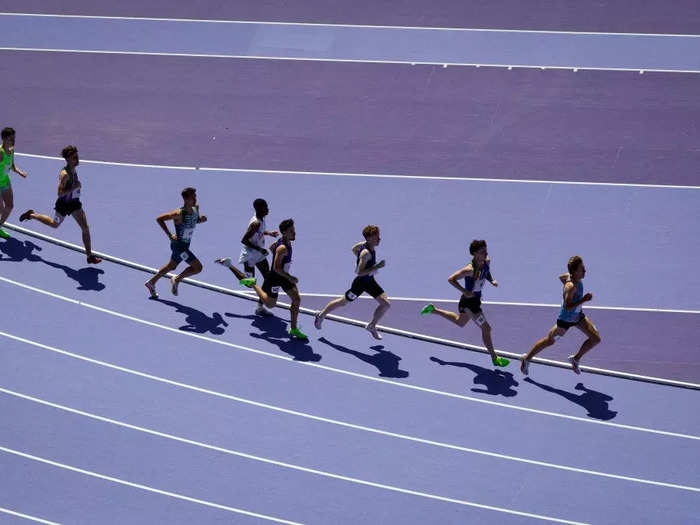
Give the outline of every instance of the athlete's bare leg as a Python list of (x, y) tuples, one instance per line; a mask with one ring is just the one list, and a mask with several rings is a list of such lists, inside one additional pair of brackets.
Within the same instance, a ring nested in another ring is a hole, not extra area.
[(11, 187), (9, 187), (4, 190), (0, 192), (0, 201), (2, 202), (2, 206), (0, 209), (0, 228), (9, 216), (12, 210), (14, 205), (13, 196), (13, 191)]
[(551, 328), (546, 337), (543, 338), (537, 341), (529, 351), (522, 357), (521, 364), (521, 372), (526, 373), (528, 362), (542, 350), (554, 344), (557, 339), (565, 334), (566, 329), (556, 325)]
[(574, 359), (578, 361), (592, 348), (601, 342), (601, 338), (595, 326), (587, 316), (575, 326), (588, 337), (582, 344), (578, 352), (574, 355)]

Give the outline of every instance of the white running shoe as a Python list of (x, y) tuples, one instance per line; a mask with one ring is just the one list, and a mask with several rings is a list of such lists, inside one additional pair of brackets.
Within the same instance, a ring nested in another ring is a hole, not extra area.
[(373, 338), (378, 339), (376, 340), (381, 340), (382, 338), (381, 334), (377, 331), (376, 326), (371, 324), (372, 323), (368, 323), (365, 327), (366, 330), (369, 331)]
[(525, 358), (525, 354), (522, 357), (521, 367), (521, 371), (524, 375), (528, 375), (529, 373), (529, 361)]
[(258, 305), (256, 309), (255, 310), (255, 315), (266, 317), (273, 316), (273, 313), (267, 309), (262, 305)]
[(171, 277), (170, 279), (171, 285), (171, 293), (175, 296), (179, 295), (178, 294), (178, 285), (179, 283), (177, 282), (175, 277)]
[(158, 295), (156, 291), (155, 285), (149, 282), (145, 282), (145, 286), (148, 290), (150, 294), (150, 298), (154, 299), (158, 299)]
[(568, 359), (572, 366), (573, 371), (577, 374), (581, 374), (581, 373), (578, 360), (576, 360), (574, 355), (572, 355), (568, 357)]
[(321, 311), (317, 311), (314, 317), (314, 325), (316, 329), (320, 330), (322, 327), (323, 318), (320, 317), (320, 315)]
[(218, 264), (220, 264), (224, 266), (229, 267), (231, 266), (231, 258), (229, 257), (224, 258), (216, 259), (214, 262)]

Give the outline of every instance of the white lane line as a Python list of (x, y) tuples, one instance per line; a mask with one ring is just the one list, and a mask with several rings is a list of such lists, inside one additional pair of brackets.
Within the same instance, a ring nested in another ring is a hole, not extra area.
[[(700, 384), (673, 380), (593, 367), (586, 365), (580, 367), (582, 371), (634, 380), (685, 388), (700, 389)], [(486, 347), (436, 337), (389, 327), (377, 324), (377, 330), (390, 334), (414, 339), (483, 353), (487, 353)], [(83, 247), (5, 222), (4, 227), (84, 254)], [(243, 292), (229, 289), (189, 278), (185, 278), (183, 282), (203, 289), (252, 301), (257, 299)], [(156, 273), (157, 269), (99, 252), (93, 252), (104, 260), (112, 262), (152, 274)], [(364, 327), (367, 322), (332, 314), (325, 319), (351, 325)], [(571, 364), (545, 358), (534, 358), (532, 362), (569, 369)], [(497, 354), (515, 359), (521, 359), (521, 354), (496, 349)], [(298, 310), (303, 314), (314, 315), (317, 311), (302, 307)], [(290, 304), (278, 302), (277, 307), (290, 309)]]
[[(700, 384), (673, 380), (593, 367), (586, 365), (580, 366), (581, 370), (592, 373), (684, 388), (700, 389)], [(381, 325), (377, 325), (378, 330), (390, 334), (442, 345), (483, 353), (487, 352), (485, 347), (398, 329)], [(6, 228), (82, 253), (85, 251), (82, 247), (24, 228), (8, 223), (4, 223)], [(244, 292), (233, 290), (189, 278), (185, 278), (183, 282), (203, 289), (252, 301), (258, 299)], [(93, 252), (105, 260), (153, 274), (158, 270), (137, 263), (99, 252)], [(331, 320), (351, 325), (364, 327), (365, 322), (354, 319), (332, 314), (325, 318)], [(541, 364), (569, 369), (571, 365), (567, 363), (545, 358), (535, 358), (531, 361)], [(522, 354), (496, 349), (497, 354), (516, 359), (520, 359)], [(301, 306), (299, 313), (313, 315), (317, 312)], [(286, 309), (291, 309), (288, 303), (278, 302), (276, 306)]]
[[(322, 422), (422, 444), (469, 453), (559, 470), (597, 476), (612, 479), (696, 492), (700, 492), (700, 488), (684, 485), (615, 474), (534, 460), (449, 444), (381, 430), (373, 428), (320, 417), (295, 411), (220, 394), (215, 393), (220, 397), (241, 401), (246, 404), (263, 407), (271, 410)], [(32, 402), (118, 426), (213, 450), (222, 451), (235, 455), (242, 455), (237, 452), (222, 448), (209, 444), (157, 431), (144, 427), (137, 426), (120, 421), (45, 400), (0, 387), (0, 392)], [(165, 383), (173, 383), (165, 379)], [(242, 457), (251, 457), (246, 454)]]
[(303, 525), (299, 523), (241, 509), (187, 496), (180, 494), (159, 489), (149, 486), (132, 482), (92, 471), (86, 470), (33, 455), (2, 446), (0, 446), (0, 451), (27, 459), (85, 475), (138, 489), (205, 506), (267, 520), (290, 525)]
[[(299, 471), (390, 491), (429, 499), (471, 507), (554, 522), (575, 525), (588, 525), (583, 523), (536, 514), (476, 503), (402, 488), (335, 474), (268, 459), (209, 445), (201, 444), (211, 449), (219, 452), (254, 460)], [(277, 522), (298, 525), (294, 522), (284, 520), (214, 503), (208, 501), (197, 499), (139, 484), (75, 467), (1, 446), (0, 451), (68, 470), (152, 492), (237, 513), (258, 517)], [(168, 436), (157, 432), (148, 431), (163, 437)], [(181, 438), (176, 439), (185, 442), (190, 442)]]
[(5, 508), (0, 507), (0, 513), (3, 513), (17, 517), (23, 518), (32, 521), (48, 525), (62, 525), (59, 523), (46, 520), (33, 516), (25, 514)]
[(111, 20), (150, 21), (200, 23), (223, 24), (236, 24), (286, 26), (345, 28), (387, 29), (430, 31), (463, 32), (527, 33), (544, 34), (589, 35), (623, 36), (668, 37), (698, 38), (700, 35), (690, 34), (664, 33), (640, 33), (575, 31), (553, 30), (540, 30), (450, 27), (381, 25), (328, 23), (298, 22), (263, 21), (237, 20), (209, 19), (170, 18), (156, 17), (138, 17), (91, 15), (28, 13), (0, 12), (0, 16), (63, 18)]
[[(626, 183), (544, 180), (534, 179), (509, 179), (415, 175), (406, 175), (367, 173), (333, 172), (321, 171), (272, 170), (248, 168), (223, 168), (162, 165), (86, 160), (81, 159), (81, 163), (89, 164), (160, 169), (189, 170), (220, 172), (283, 175), (299, 175), (318, 176), (397, 179), (425, 181), (439, 180), (449, 182), (478, 182), (501, 183), (534, 184), (570, 185), (581, 186), (624, 187), (659, 189), (680, 189), (699, 190), (700, 186)], [(61, 157), (23, 153), (15, 153), (15, 156), (22, 157), (62, 161)]]
[(408, 65), (424, 65), (448, 67), (481, 67), (539, 69), (543, 70), (550, 69), (555, 70), (636, 72), (677, 73), (698, 74), (700, 70), (686, 69), (643, 68), (582, 66), (578, 65), (548, 65), (484, 63), (406, 60), (356, 59), (262, 55), (246, 55), (211, 53), (154, 52), (118, 50), (102, 50), (47, 48), (23, 47), (0, 47), (0, 51), (69, 53), (74, 54), (98, 54), (136, 56), (156, 56), (198, 58), (242, 59), (255, 60), (276, 60), (318, 62)]
[[(636, 426), (584, 418), (524, 407), (442, 391), (365, 375), (314, 363), (299, 361), (295, 361), (291, 358), (236, 345), (204, 336), (167, 327), (114, 312), (117, 316), (183, 335), (193, 337), (217, 344), (284, 360), (302, 365), (309, 366), (358, 378), (452, 398), (474, 402), (531, 413), (582, 422), (679, 438), (695, 440), (700, 440), (700, 436), (659, 430)], [(90, 358), (6, 332), (0, 330), (0, 336), (80, 360), (150, 379), (212, 395), (242, 402), (244, 399), (170, 380), (106, 362)], [(90, 308), (94, 308), (89, 304), (70, 300), (69, 302)], [(105, 309), (95, 308), (105, 313), (113, 313)], [(4, 278), (0, 277), (0, 280), (8, 281)]]
[[(586, 310), (600, 310), (621, 311), (640, 312), (663, 313), (700, 314), (700, 310), (669, 309), (636, 307), (600, 306), (591, 305), (593, 306), (586, 306)], [(497, 301), (482, 301), (483, 304), (491, 305), (510, 306), (539, 307), (554, 307), (559, 308), (562, 304), (546, 303), (512, 302)], [(390, 296), (389, 299), (397, 301), (435, 303), (458, 303), (460, 300), (452, 299), (428, 298), (404, 297)], [(342, 296), (344, 292), (332, 294), (324, 293), (306, 293), (298, 293), (302, 297), (336, 298)], [(367, 300), (374, 299), (370, 296), (362, 295), (357, 299)], [(243, 291), (244, 294), (257, 297), (254, 292), (247, 291)]]

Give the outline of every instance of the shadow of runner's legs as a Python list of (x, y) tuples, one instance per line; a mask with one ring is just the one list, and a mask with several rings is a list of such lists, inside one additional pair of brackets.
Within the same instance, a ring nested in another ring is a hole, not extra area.
[(486, 368), (473, 364), (461, 362), (450, 362), (444, 361), (436, 357), (431, 357), (430, 360), (444, 366), (453, 366), (468, 369), (476, 374), (473, 380), (474, 384), (479, 385), (483, 385), (486, 389), (474, 388), (470, 389), (474, 392), (492, 395), (501, 395), (505, 397), (513, 397), (517, 395), (517, 391), (513, 387), (520, 385), (514, 378), (512, 373), (499, 370), (494, 370)]
[(617, 416), (617, 412), (609, 409), (609, 402), (613, 400), (612, 396), (596, 391), (587, 388), (580, 382), (575, 386), (575, 390), (582, 390), (583, 394), (578, 394), (553, 387), (536, 381), (529, 377), (524, 380), (548, 392), (554, 393), (586, 409), (589, 417), (602, 420), (610, 420)]

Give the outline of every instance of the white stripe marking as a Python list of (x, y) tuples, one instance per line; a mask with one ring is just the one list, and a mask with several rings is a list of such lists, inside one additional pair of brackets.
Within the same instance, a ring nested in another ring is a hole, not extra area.
[[(302, 365), (363, 379), (447, 397), (470, 401), (494, 406), (588, 423), (687, 439), (700, 440), (700, 436), (658, 430), (635, 426), (596, 420), (562, 414), (472, 397), (390, 380), (383, 378), (369, 376), (312, 362), (296, 361), (290, 357), (278, 355), (193, 333), (180, 330), (116, 312), (62, 296), (5, 278), (0, 276), (2, 281), (81, 306), (149, 326), (158, 328), (184, 336), (191, 337), (228, 347), (246, 351)], [(143, 373), (89, 358), (1, 331), (0, 335), (15, 340), (78, 359), (131, 373), (136, 373), (145, 377)], [(156, 379), (156, 375), (148, 378)]]
[(8, 509), (0, 507), (0, 513), (4, 513), (29, 520), (48, 525), (62, 525), (59, 523), (53, 522), (32, 516)]
[[(128, 163), (105, 161), (85, 160), (81, 159), (80, 163), (87, 164), (106, 165), (126, 167), (136, 167), (158, 169), (191, 170), (238, 173), (324, 176), (397, 179), (412, 180), (428, 180), (482, 182), (498, 183), (541, 184), (591, 186), (647, 188), (699, 190), (700, 186), (626, 183), (545, 180), (531, 179), (508, 179), (486, 178), (408, 175), (314, 171), (272, 170), (245, 168), (225, 168), (180, 166)], [(62, 161), (61, 157), (23, 153), (14, 153), (18, 157), (36, 158)]]
[(269, 25), (288, 26), (315, 27), (330, 27), (382, 29), (417, 30), (423, 31), (488, 32), (511, 33), (556, 34), (581, 35), (632, 36), (650, 37), (669, 37), (698, 38), (700, 35), (667, 33), (635, 33), (613, 32), (591, 32), (579, 31), (545, 30), (507, 29), (415, 26), (352, 24), (266, 21), (201, 19), (150, 17), (136, 17), (92, 15), (56, 14), (0, 12), (0, 16), (37, 17), (118, 20), (175, 22), (225, 24)]
[[(639, 68), (582, 66), (578, 65), (544, 65), (485, 63), (430, 61), (359, 59), (352, 59), (313, 57), (299, 57), (264, 55), (249, 55), (198, 53), (130, 51), (122, 50), (98, 50), (21, 47), (0, 47), (0, 51), (50, 52), (57, 53), (90, 54), (124, 55), (131, 56), (156, 56), (202, 58), (215, 58), (261, 60), (309, 61), (314, 62), (352, 63), (444, 66), (513, 68), (536, 69), (572, 70), (632, 72), (638, 72)], [(669, 73), (681, 73), (698, 74), (700, 70), (690, 69), (676, 69), (646, 68), (646, 72)]]
[[(216, 447), (209, 447), (220, 452), (227, 453), (251, 459), (308, 473), (317, 474), (341, 480), (419, 497), (504, 513), (555, 522), (576, 525), (587, 525), (583, 523), (560, 519), (547, 516), (518, 511), (430, 494), (387, 485), (334, 474), (249, 455)], [(1, 451), (75, 472), (156, 493), (200, 504), (234, 512), (262, 518), (277, 522), (297, 525), (296, 523), (217, 504), (157, 489), (147, 486), (130, 482), (68, 465), (0, 446)]]
[[(407, 337), (427, 342), (445, 345), (483, 353), (487, 352), (485, 347), (474, 345), (384, 326), (376, 325), (379, 331), (403, 337)], [(624, 378), (686, 388), (700, 389), (700, 384), (647, 376), (625, 372), (598, 368), (587, 366), (578, 367), (584, 371)], [(84, 254), (84, 249), (79, 246), (5, 222), (5, 227)], [(243, 292), (232, 290), (189, 278), (185, 278), (183, 282), (203, 289), (252, 301), (257, 299)], [(158, 270), (146, 266), (99, 252), (93, 253), (105, 260), (153, 274)], [(364, 327), (367, 322), (332, 314), (325, 317), (327, 319), (351, 325)], [(535, 358), (530, 361), (533, 362), (570, 369), (571, 364), (544, 358)], [(520, 360), (521, 354), (495, 349), (498, 354)], [(314, 315), (317, 311), (302, 307), (298, 310), (303, 314)], [(278, 302), (277, 307), (290, 309), (290, 304)]]
[(277, 518), (270, 516), (249, 511), (183, 495), (128, 481), (114, 477), (75, 467), (5, 447), (0, 446), (0, 451), (63, 469), (134, 488), (186, 501), (235, 513), (291, 525), (301, 525), (300, 523)]
[[(455, 445), (386, 431), (336, 420), (324, 418), (231, 396), (218, 393), (214, 393), (218, 396), (275, 411), (353, 429), (432, 446), (522, 463), (572, 472), (669, 488), (700, 492), (700, 488), (621, 475), (534, 460)], [(7, 389), (0, 388), (0, 392), (36, 403), (104, 422), (200, 447), (258, 460), (257, 457), (239, 453), (235, 451), (138, 426), (51, 402)], [(155, 380), (170, 383), (174, 382), (156, 377)], [(187, 389), (202, 390), (198, 388), (186, 385)]]

